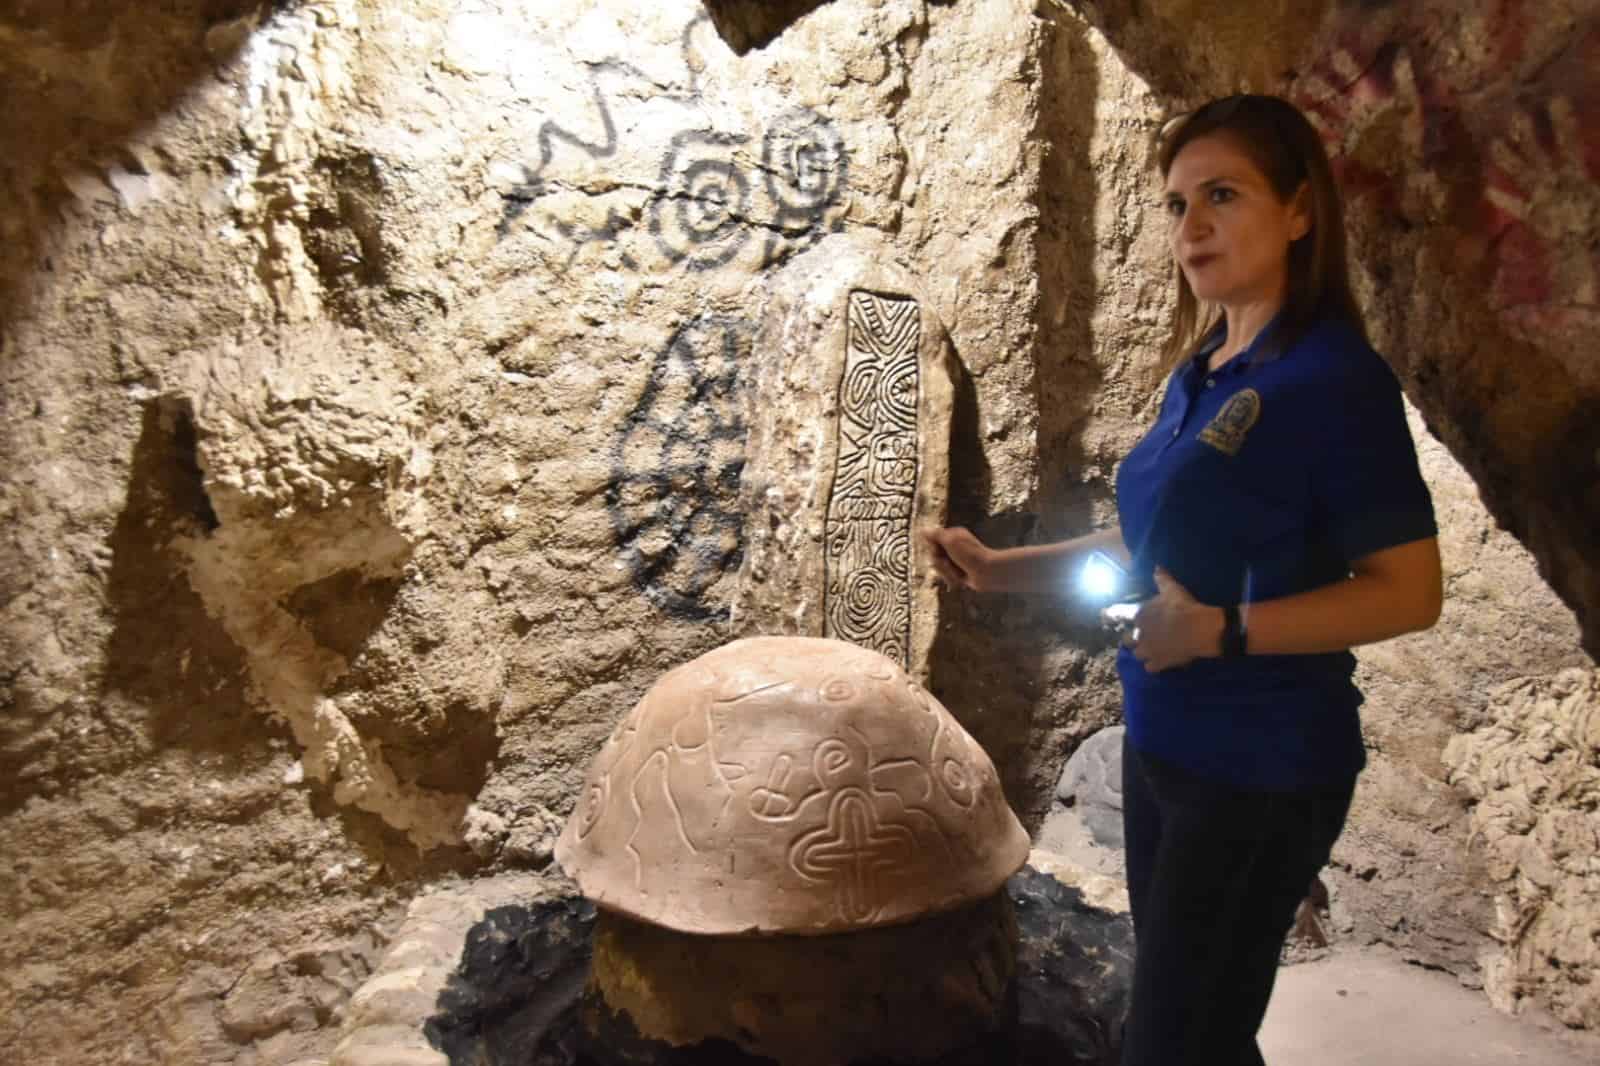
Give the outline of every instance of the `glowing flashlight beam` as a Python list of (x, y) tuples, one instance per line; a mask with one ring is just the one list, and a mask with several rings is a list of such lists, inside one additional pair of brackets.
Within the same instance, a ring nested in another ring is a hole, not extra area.
[(1080, 588), (1085, 596), (1098, 600), (1110, 599), (1117, 593), (1119, 585), (1119, 575), (1114, 567), (1103, 559), (1096, 557), (1087, 561), (1080, 571), (1079, 580)]

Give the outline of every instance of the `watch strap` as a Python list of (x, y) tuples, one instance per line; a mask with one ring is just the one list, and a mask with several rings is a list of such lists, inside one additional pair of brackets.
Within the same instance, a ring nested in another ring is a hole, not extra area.
[(1221, 657), (1226, 658), (1236, 658), (1244, 656), (1247, 652), (1247, 635), (1243, 622), (1241, 611), (1236, 604), (1222, 607), (1224, 614), (1224, 624), (1221, 641)]

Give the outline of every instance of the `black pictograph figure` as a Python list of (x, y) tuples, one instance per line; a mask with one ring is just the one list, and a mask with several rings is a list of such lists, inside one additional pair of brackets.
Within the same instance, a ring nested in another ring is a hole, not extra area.
[(685, 620), (719, 620), (727, 618), (728, 607), (709, 602), (707, 593), (723, 575), (737, 569), (742, 559), (742, 526), (738, 503), (740, 476), (745, 458), (745, 428), (740, 411), (738, 372), (750, 353), (754, 325), (737, 317), (704, 314), (679, 329), (657, 356), (646, 387), (613, 444), (613, 475), (606, 497), (618, 545), (636, 586), (662, 611)]

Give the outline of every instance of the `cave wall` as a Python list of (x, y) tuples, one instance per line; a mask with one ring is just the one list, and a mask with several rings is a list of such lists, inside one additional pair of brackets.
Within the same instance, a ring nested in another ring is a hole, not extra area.
[[(727, 640), (741, 549), (742, 404), (764, 279), (839, 230), (879, 234), (925, 289), (964, 366), (967, 463), (956, 470), (966, 514), (1025, 512), (1033, 491), (1036, 121), (1040, 25), (1019, 0), (954, 5), (888, 0), (795, 5), (794, 21), (766, 48), (732, 47), (698, 3), (310, 0), (276, 3), (175, 1), (110, 16), (94, 3), (11, 5), (0, 19), (0, 77), (13, 103), (0, 133), (3, 322), (0, 601), (0, 850), (15, 858), (0, 875), (0, 1044), (8, 1060), (282, 1062), (326, 1056), (348, 998), (408, 900), (441, 880), (506, 867), (542, 869), (598, 742), (663, 670)], [(1031, 693), (999, 666), (946, 694), (990, 745), (1023, 752)], [(989, 632), (981, 606), (962, 626)], [(1014, 759), (1013, 792), (1031, 771)]]

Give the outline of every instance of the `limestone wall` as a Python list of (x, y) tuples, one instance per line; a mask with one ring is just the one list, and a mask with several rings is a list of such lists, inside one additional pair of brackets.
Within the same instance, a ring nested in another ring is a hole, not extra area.
[(1453, 782), (1463, 787), (1476, 803), (1471, 817), (1471, 834), (1483, 850), (1487, 875), (1496, 895), (1492, 936), (1497, 946), (1483, 954), (1483, 980), (1492, 1001), (1502, 1009), (1517, 1010), (1530, 1002), (1547, 1009), (1569, 1026), (1594, 1029), (1600, 1022), (1600, 1013), (1589, 978), (1596, 964), (1595, 901), (1600, 894), (1600, 827), (1594, 812), (1600, 799), (1600, 699), (1594, 670), (1570, 669), (1551, 676), (1514, 681), (1494, 690), (1486, 719), (1473, 732), (1453, 738), (1444, 754)]
[[(743, 537), (737, 499), (745, 433), (742, 410), (762, 279), (833, 231), (878, 232), (923, 286), (965, 367), (968, 507), (1017, 512), (1033, 494), (1037, 402), (1033, 389), (1039, 24), (1020, 0), (943, 5), (891, 0), (815, 4), (771, 46), (736, 53), (698, 3), (312, 0), (279, 4), (189, 0), (107, 20), (73, 6), (28, 5), (0, 19), (10, 111), (4, 139), (4, 416), (0, 822), (4, 1048), (16, 1060), (277, 1062), (324, 1054), (343, 1003), (408, 898), (442, 878), (500, 866), (542, 866), (597, 743), (662, 670), (724, 641)], [(1020, 748), (1026, 697), (1009, 681), (1000, 700), (962, 712)]]
[[(1358, 681), (1368, 697), (1362, 715), (1370, 762), (1359, 783), (1347, 832), (1336, 848), (1329, 881), (1338, 898), (1336, 916), (1347, 938), (1391, 944), (1416, 962), (1447, 970), (1472, 988), (1484, 983), (1500, 962), (1498, 909), (1503, 896), (1485, 863), (1487, 838), (1462, 775), (1452, 769), (1450, 752), (1498, 716), (1496, 691), (1507, 684), (1541, 685), (1550, 675), (1592, 665), (1579, 646), (1580, 632), (1573, 614), (1540, 579), (1531, 554), (1489, 516), (1470, 477), (1411, 409), (1411, 427), (1438, 518), (1445, 575), (1445, 607), (1435, 629), (1358, 650)], [(1523, 973), (1546, 969), (1549, 963), (1524, 952)], [(1496, 1002), (1509, 1007), (1513, 997), (1500, 996)]]

